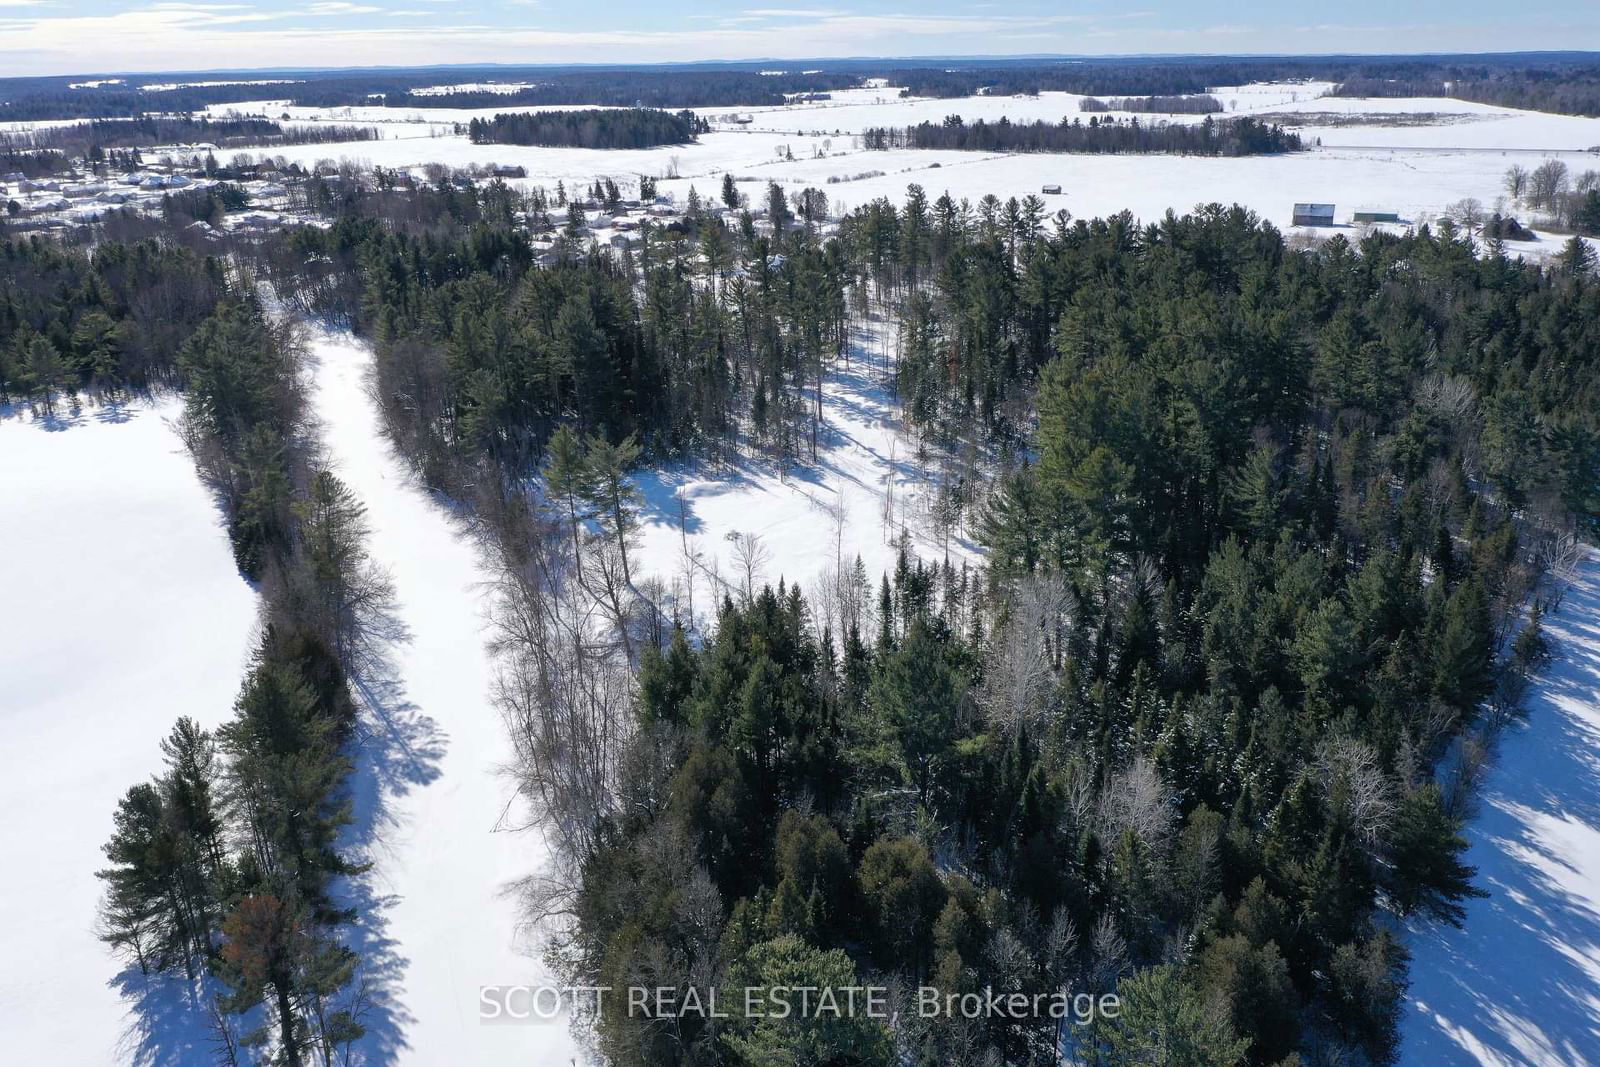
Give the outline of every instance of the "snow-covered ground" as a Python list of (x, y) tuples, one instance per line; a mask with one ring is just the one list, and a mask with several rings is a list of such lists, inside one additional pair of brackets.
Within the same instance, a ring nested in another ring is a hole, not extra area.
[(1488, 777), (1479, 815), (1467, 828), (1471, 846), (1466, 860), (1478, 867), (1477, 883), (1491, 895), (1469, 904), (1463, 930), (1428, 926), (1412, 931), (1411, 1003), (1402, 1025), (1402, 1061), (1409, 1064), (1473, 1063), (1506, 1067), (1528, 1064), (1574, 1067), (1600, 1063), (1600, 556), (1590, 556), (1559, 613), (1545, 617), (1555, 656), (1529, 695), (1527, 720), (1509, 729), (1501, 741), (1498, 762)]
[[(1231, 159), (1146, 155), (1104, 156), (861, 149), (858, 134), (873, 126), (901, 126), (957, 114), (971, 120), (1053, 121), (1081, 117), (1078, 95), (1046, 92), (1033, 97), (979, 96), (951, 99), (898, 98), (894, 89), (875, 88), (838, 91), (831, 100), (772, 107), (700, 109), (714, 126), (693, 145), (619, 151), (472, 144), (445, 124), (493, 114), (497, 109), (285, 108), (279, 101), (219, 106), (212, 110), (291, 115), (293, 122), (332, 121), (380, 124), (384, 141), (270, 148), (269, 153), (305, 164), (344, 157), (393, 168), (437, 163), (522, 165), (530, 175), (514, 185), (587, 184), (602, 175), (630, 183), (642, 174), (662, 178), (661, 190), (683, 199), (692, 185), (704, 196), (716, 196), (723, 174), (731, 173), (759, 197), (759, 183), (774, 180), (795, 191), (810, 185), (823, 189), (838, 212), (883, 196), (901, 202), (910, 183), (920, 183), (932, 198), (946, 192), (961, 200), (1039, 194), (1045, 184), (1061, 184), (1064, 193), (1046, 197), (1048, 206), (1086, 219), (1127, 209), (1145, 221), (1208, 202), (1241, 203), (1286, 230), (1296, 201), (1335, 203), (1341, 222), (1355, 211), (1393, 211), (1412, 224), (1428, 221), (1468, 196), (1491, 208), (1503, 197), (1503, 173), (1515, 163), (1531, 168), (1548, 158), (1561, 159), (1574, 175), (1599, 167), (1600, 119), (1542, 114), (1448, 99), (1352, 99), (1329, 97), (1326, 82), (1218, 87), (1225, 117), (1247, 115), (1290, 122), (1314, 147), (1293, 155)], [(1515, 250), (1538, 256), (1560, 246), (1554, 236)], [(1194, 122), (1204, 116), (1140, 116), (1141, 121)], [(720, 120), (737, 115), (750, 121), (734, 127)]]
[(476, 548), (445, 504), (420, 487), (380, 434), (378, 415), (366, 391), (371, 351), (346, 334), (315, 336), (312, 402), (332, 468), (363, 501), (371, 527), (369, 553), (392, 577), (396, 595), (395, 616), (406, 635), (390, 643), (388, 671), (362, 681), (369, 735), (358, 756), (357, 828), (366, 828), (365, 852), (375, 867), (356, 887), (365, 913), (353, 945), (377, 974), (381, 997), (366, 1040), (381, 1062), (564, 1065), (577, 1053), (566, 1028), (560, 1024), (487, 1025), (479, 1021), (479, 987), (548, 981), (530, 943), (518, 935), (520, 915), (504, 887), (538, 870), (544, 857), (536, 833), (516, 831), (527, 823), (510, 780), (499, 772), (512, 755), (501, 718), (488, 699), (491, 671), (483, 629), (484, 571)]
[(169, 422), (181, 405), (168, 399), (38, 423), (17, 415), (0, 418), (0, 691), (0, 843), (7, 870), (0, 882), (0, 938), (7, 963), (0, 971), (0, 1041), (9, 1062), (85, 1066), (130, 1062), (137, 1047), (171, 1048), (164, 1018), (132, 1012), (114, 980), (117, 966), (93, 933), (101, 885), (91, 874), (106, 864), (100, 849), (111, 833), (114, 807), (126, 789), (162, 769), (159, 743), (180, 715), (213, 727), (228, 717), (253, 640), (257, 597), (237, 572), (215, 505)]
[(661, 580), (669, 593), (676, 587), (681, 602), (693, 591), (693, 619), (703, 625), (724, 593), (737, 596), (745, 581), (734, 536), (758, 537), (766, 559), (753, 583), (799, 582), (809, 597), (817, 588), (819, 575), (850, 567), (859, 555), (874, 591), (881, 574), (893, 570), (902, 534), (909, 536), (913, 553), (928, 561), (941, 562), (947, 549), (953, 563), (976, 557), (976, 547), (956, 530), (947, 542), (938, 536), (927, 514), (930, 477), (887, 386), (886, 371), (893, 365), (892, 330), (872, 330), (856, 338), (850, 362), (825, 375), (817, 461), (810, 460), (809, 437), (803, 455), (782, 474), (771, 458), (742, 459), (726, 467), (696, 464), (640, 472), (634, 479), (644, 496), (637, 573)]

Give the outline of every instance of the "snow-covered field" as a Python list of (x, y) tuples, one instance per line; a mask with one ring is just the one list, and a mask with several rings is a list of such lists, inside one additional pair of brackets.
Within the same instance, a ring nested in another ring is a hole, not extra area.
[(1412, 931), (1411, 1003), (1403, 1024), (1403, 1062), (1410, 1064), (1474, 1063), (1508, 1067), (1524, 1064), (1575, 1066), (1600, 1063), (1600, 555), (1590, 557), (1559, 613), (1545, 617), (1555, 657), (1529, 695), (1527, 722), (1511, 727), (1501, 742), (1498, 764), (1490, 774), (1478, 817), (1470, 825), (1468, 862), (1478, 867), (1477, 883), (1491, 895), (1469, 904), (1463, 930), (1429, 927)]
[(368, 736), (358, 756), (357, 826), (368, 828), (364, 850), (375, 866), (357, 888), (365, 914), (354, 947), (378, 973), (380, 1000), (365, 1040), (378, 1062), (565, 1065), (576, 1051), (564, 1025), (486, 1025), (479, 1020), (480, 986), (530, 984), (549, 979), (518, 930), (520, 915), (502, 889), (539, 869), (543, 855), (536, 833), (516, 831), (528, 821), (500, 769), (512, 754), (500, 716), (489, 702), (490, 662), (484, 644), (482, 604), (486, 574), (474, 543), (458, 526), (445, 504), (420, 488), (379, 432), (378, 415), (365, 390), (371, 351), (346, 335), (322, 334), (314, 338), (313, 403), (331, 466), (366, 505), (371, 528), (368, 551), (393, 577), (397, 621), (406, 633), (389, 646), (389, 669), (362, 681)]
[(0, 418), (0, 702), (0, 845), (7, 867), (0, 893), (0, 936), (7, 965), (0, 969), (0, 1044), (9, 1063), (89, 1065), (129, 1062), (136, 1047), (164, 1046), (163, 1020), (131, 1012), (113, 980), (118, 968), (93, 931), (100, 886), (91, 873), (106, 865), (100, 847), (111, 833), (113, 811), (123, 792), (162, 768), (159, 743), (180, 715), (213, 727), (228, 717), (253, 640), (257, 597), (237, 572), (213, 501), (167, 421), (181, 406), (170, 399), (40, 423), (16, 415)]
[[(704, 196), (715, 196), (724, 172), (747, 182), (746, 191), (759, 195), (759, 184), (772, 179), (795, 191), (811, 184), (825, 190), (835, 211), (847, 210), (879, 197), (901, 201), (910, 182), (920, 183), (932, 198), (946, 192), (961, 200), (1039, 194), (1044, 184), (1061, 184), (1064, 194), (1046, 197), (1048, 207), (1088, 219), (1127, 209), (1145, 221), (1208, 202), (1241, 203), (1286, 229), (1296, 201), (1335, 203), (1342, 221), (1355, 211), (1393, 211), (1412, 224), (1428, 221), (1467, 196), (1491, 208), (1503, 197), (1502, 176), (1511, 165), (1535, 166), (1546, 158), (1562, 159), (1574, 174), (1600, 167), (1600, 119), (1541, 114), (1448, 99), (1346, 99), (1326, 96), (1326, 82), (1218, 88), (1225, 117), (1243, 115), (1290, 121), (1314, 147), (1295, 155), (1230, 159), (1144, 155), (1104, 156), (860, 149), (857, 134), (873, 126), (902, 126), (958, 114), (967, 119), (1030, 121), (1081, 117), (1078, 95), (1046, 92), (1035, 97), (977, 96), (953, 99), (897, 98), (893, 89), (857, 89), (835, 93), (832, 100), (774, 107), (701, 109), (714, 127), (694, 145), (617, 151), (472, 144), (444, 126), (501, 109), (285, 108), (280, 101), (227, 105), (213, 110), (289, 114), (295, 122), (334, 121), (379, 124), (384, 141), (272, 148), (271, 154), (307, 164), (344, 157), (393, 168), (437, 162), (459, 166), (494, 163), (527, 167), (522, 186), (587, 183), (602, 175), (629, 182), (644, 174), (663, 178), (661, 189), (683, 200), (692, 185)], [(1516, 250), (1537, 256), (1559, 246), (1561, 238), (1552, 237)], [(1202, 116), (1140, 116), (1141, 121), (1197, 122)], [(737, 115), (750, 121), (733, 127), (721, 120)]]

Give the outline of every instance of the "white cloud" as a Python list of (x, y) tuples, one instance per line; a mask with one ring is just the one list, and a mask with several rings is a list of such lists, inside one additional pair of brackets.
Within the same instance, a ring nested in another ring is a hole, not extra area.
[(385, 9), (375, 6), (363, 5), (335, 0), (325, 0), (325, 2), (312, 3), (305, 10), (306, 14), (318, 16), (337, 16), (372, 14), (382, 13)]

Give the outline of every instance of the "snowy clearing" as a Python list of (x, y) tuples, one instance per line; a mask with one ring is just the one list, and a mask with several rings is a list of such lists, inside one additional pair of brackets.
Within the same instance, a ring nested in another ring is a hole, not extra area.
[(1510, 727), (1500, 745), (1499, 760), (1488, 776), (1479, 814), (1466, 831), (1472, 846), (1465, 859), (1478, 868), (1477, 884), (1491, 896), (1468, 903), (1464, 929), (1425, 927), (1413, 931), (1410, 1000), (1402, 1026), (1402, 1060), (1417, 1065), (1464, 1062), (1507, 1067), (1521, 1064), (1580, 1065), (1600, 1062), (1600, 556), (1591, 555), (1559, 613), (1545, 617), (1546, 632), (1553, 641), (1553, 660), (1528, 696), (1526, 722)]
[(91, 874), (106, 864), (99, 847), (111, 834), (113, 813), (124, 792), (162, 768), (159, 743), (181, 715), (212, 728), (228, 717), (254, 637), (257, 596), (239, 576), (214, 503), (169, 423), (182, 406), (174, 397), (42, 422), (11, 415), (0, 423), (0, 582), (10, 607), (0, 614), (0, 720), (5, 758), (0, 780), (0, 851), (13, 858), (0, 902), (9, 966), (0, 978), (0, 1024), (8, 1061), (81, 1065), (130, 1062), (139, 1046), (162, 1045), (161, 1019), (131, 1013), (116, 984), (117, 965), (93, 932), (101, 885)]
[(547, 978), (531, 943), (519, 937), (517, 906), (501, 890), (538, 869), (544, 857), (536, 833), (516, 831), (528, 823), (510, 780), (498, 772), (512, 755), (500, 715), (488, 700), (491, 670), (483, 629), (483, 584), (489, 577), (472, 542), (442, 503), (420, 487), (380, 434), (378, 414), (366, 391), (371, 351), (347, 335), (321, 334), (314, 337), (313, 409), (320, 420), (330, 465), (366, 505), (371, 528), (368, 550), (395, 582), (397, 620), (407, 633), (389, 647), (391, 676), (360, 680), (368, 736), (357, 755), (357, 828), (367, 828), (361, 846), (374, 868), (355, 888), (364, 908), (352, 945), (385, 988), (364, 1043), (380, 1062), (562, 1064), (575, 1055), (575, 1045), (563, 1024), (485, 1025), (479, 1021), (480, 986), (539, 983)]
[(978, 546), (956, 533), (946, 543), (936, 537), (926, 511), (930, 477), (918, 460), (916, 440), (906, 431), (885, 377), (893, 368), (892, 329), (880, 328), (852, 343), (852, 360), (824, 376), (818, 459), (812, 463), (807, 452), (782, 475), (770, 459), (742, 457), (728, 469), (694, 463), (639, 473), (634, 479), (644, 496), (638, 554), (641, 571), (691, 601), (693, 621), (709, 620), (724, 593), (738, 598), (745, 580), (733, 538), (738, 535), (758, 537), (767, 557), (753, 584), (799, 583), (808, 596), (817, 592), (819, 575), (851, 567), (859, 554), (873, 589), (881, 575), (894, 569), (901, 534), (909, 536), (913, 553), (930, 562), (974, 560)]

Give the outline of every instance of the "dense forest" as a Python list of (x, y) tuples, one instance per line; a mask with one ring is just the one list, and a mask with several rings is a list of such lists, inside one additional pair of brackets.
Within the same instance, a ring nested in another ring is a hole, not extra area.
[(1136, 117), (1121, 122), (1112, 117), (1091, 116), (1090, 121), (1013, 123), (1005, 117), (992, 124), (980, 119), (970, 124), (954, 114), (940, 123), (926, 122), (901, 129), (877, 127), (862, 132), (862, 146), (875, 150), (899, 148), (1102, 154), (1133, 153), (1165, 153), (1214, 156), (1237, 156), (1298, 151), (1302, 147), (1298, 135), (1251, 118), (1216, 120), (1209, 117), (1197, 123), (1140, 122)]
[(1504, 107), (1592, 117), (1600, 116), (1600, 62), (1554, 69), (1511, 70), (1488, 73), (1447, 68), (1408, 78), (1385, 78), (1363, 77), (1347, 79), (1337, 86), (1332, 95), (1354, 97), (1450, 97)]
[[(1553, 596), (1575, 530), (1592, 534), (1597, 510), (1600, 284), (1581, 244), (1547, 270), (1479, 249), (1456, 227), (1296, 250), (1245, 210), (1214, 207), (1141, 227), (1127, 217), (1049, 225), (1039, 202), (963, 204), (914, 196), (853, 211), (826, 241), (794, 216), (772, 236), (711, 220), (622, 257), (578, 257), (544, 270), (473, 201), (457, 207), (478, 229), (451, 242), (348, 219), (294, 239), (359, 272), (356, 319), (374, 335), (395, 439), (439, 482), (475, 496), (505, 555), (506, 701), (527, 783), (569, 850), (572, 881), (529, 905), (577, 915), (560, 955), (574, 980), (608, 985), (881, 981), (902, 988), (1119, 991), (1127, 1011), (1074, 1029), (1049, 1019), (825, 1024), (601, 1017), (601, 1046), (617, 1063), (764, 1062), (807, 1048), (831, 1062), (1049, 1062), (1063, 1040), (1091, 1063), (1141, 1063), (1181, 1040), (1200, 1064), (1392, 1060), (1406, 962), (1387, 915), (1457, 921), (1473, 889), (1459, 830), (1489, 742), (1544, 653), (1537, 613), (1517, 629), (1530, 594)], [(907, 416), (931, 447), (969, 434), (1026, 444), (993, 490), (954, 501), (990, 552), (982, 572), (905, 555), (881, 580), (847, 562), (826, 587), (729, 587), (713, 624), (675, 626), (673, 599), (628, 568), (638, 505), (622, 473), (638, 458), (687, 448), (771, 457), (775, 413), (792, 427), (785, 463), (805, 464), (809, 383), (841, 358), (865, 308), (890, 312), (900, 335), (896, 382)], [(578, 602), (596, 605), (601, 629), (569, 647)], [(525, 496), (522, 476), (537, 469), (546, 490)]]
[[(1040, 198), (875, 200), (824, 230), (821, 192), (768, 186), (764, 203), (748, 204), (730, 175), (720, 193), (728, 218), (696, 210), (621, 254), (600, 253), (572, 224), (541, 266), (524, 227), (543, 195), (491, 184), (318, 184), (315, 201), (331, 220), (239, 248), (234, 270), (271, 288), (289, 311), (353, 326), (375, 346), (377, 396), (391, 437), (429, 481), (473, 508), (499, 570), (492, 624), (503, 670), (494, 687), (518, 754), (514, 771), (558, 848), (558, 870), (526, 887), (529, 916), (569, 915), (553, 954), (566, 979), (611, 987), (885, 984), (902, 1020), (600, 1016), (597, 1041), (615, 1064), (1053, 1063), (1064, 1048), (1090, 1064), (1392, 1062), (1407, 962), (1394, 917), (1456, 922), (1474, 889), (1460, 831), (1491, 744), (1545, 653), (1539, 613), (1557, 603), (1574, 536), (1595, 536), (1600, 497), (1600, 279), (1581, 241), (1544, 268), (1455, 223), (1298, 250), (1248, 211), (1214, 205), (1150, 222), (1049, 217)], [(223, 1040), (264, 1042), (289, 1062), (331, 1054), (361, 1032), (361, 985), (328, 889), (355, 868), (332, 844), (345, 820), (349, 694), (365, 614), (385, 593), (361, 554), (361, 511), (303, 443), (294, 346), (221, 267), (166, 240), (68, 250), (38, 240), (0, 244), (0, 396), (48, 414), (80, 393), (183, 386), (191, 450), (221, 500), (241, 570), (263, 584), (270, 624), (231, 721), (211, 736), (179, 723), (161, 777), (128, 793), (108, 853), (105, 935), (141, 967), (213, 975)], [(833, 574), (721, 581), (710, 618), (632, 557), (641, 508), (628, 468), (681, 455), (800, 471), (818, 461), (823, 378), (854, 360), (866, 331), (893, 337), (890, 376), (915, 448), (940, 475), (938, 521), (966, 531), (987, 550), (982, 567), (902, 552), (889, 575), (841, 558)], [(1117, 1018), (917, 1016), (906, 998), (921, 984), (949, 992), (1117, 992)]]
[(500, 143), (508, 144), (609, 149), (637, 149), (669, 144), (686, 144), (710, 129), (705, 121), (686, 110), (675, 113), (643, 108), (627, 108), (501, 113), (488, 120), (473, 118), (467, 126), (468, 138), (475, 144)]
[(602, 1018), (602, 1048), (616, 1063), (761, 1062), (805, 1048), (831, 1062), (1053, 1062), (1061, 1041), (1094, 1063), (1390, 1062), (1406, 961), (1383, 913), (1457, 921), (1472, 888), (1459, 827), (1486, 742), (1544, 652), (1536, 614), (1512, 643), (1517, 609), (1551, 560), (1553, 530), (1596, 518), (1596, 366), (1543, 329), (1593, 332), (1600, 296), (1589, 264), (1575, 258), (1550, 273), (1473, 250), (1458, 234), (1381, 237), (1297, 254), (1245, 211), (1215, 209), (1141, 229), (1124, 216), (1043, 236), (971, 227), (942, 249), (915, 225), (909, 251), (882, 263), (881, 284), (905, 291), (901, 380), (931, 391), (923, 417), (959, 423), (981, 414), (985, 394), (1038, 373), (1038, 463), (1019, 465), (980, 509), (988, 578), (907, 558), (879, 584), (850, 571), (826, 612), (792, 585), (729, 597), (703, 645), (677, 632), (642, 653), (632, 740), (583, 848), (570, 962), (577, 979), (605, 984), (928, 982), (950, 992), (1118, 988), (1125, 1014), (1064, 1034), (1058, 1021), (937, 1018), (920, 1025), (779, 1026), (738, 1020)]

